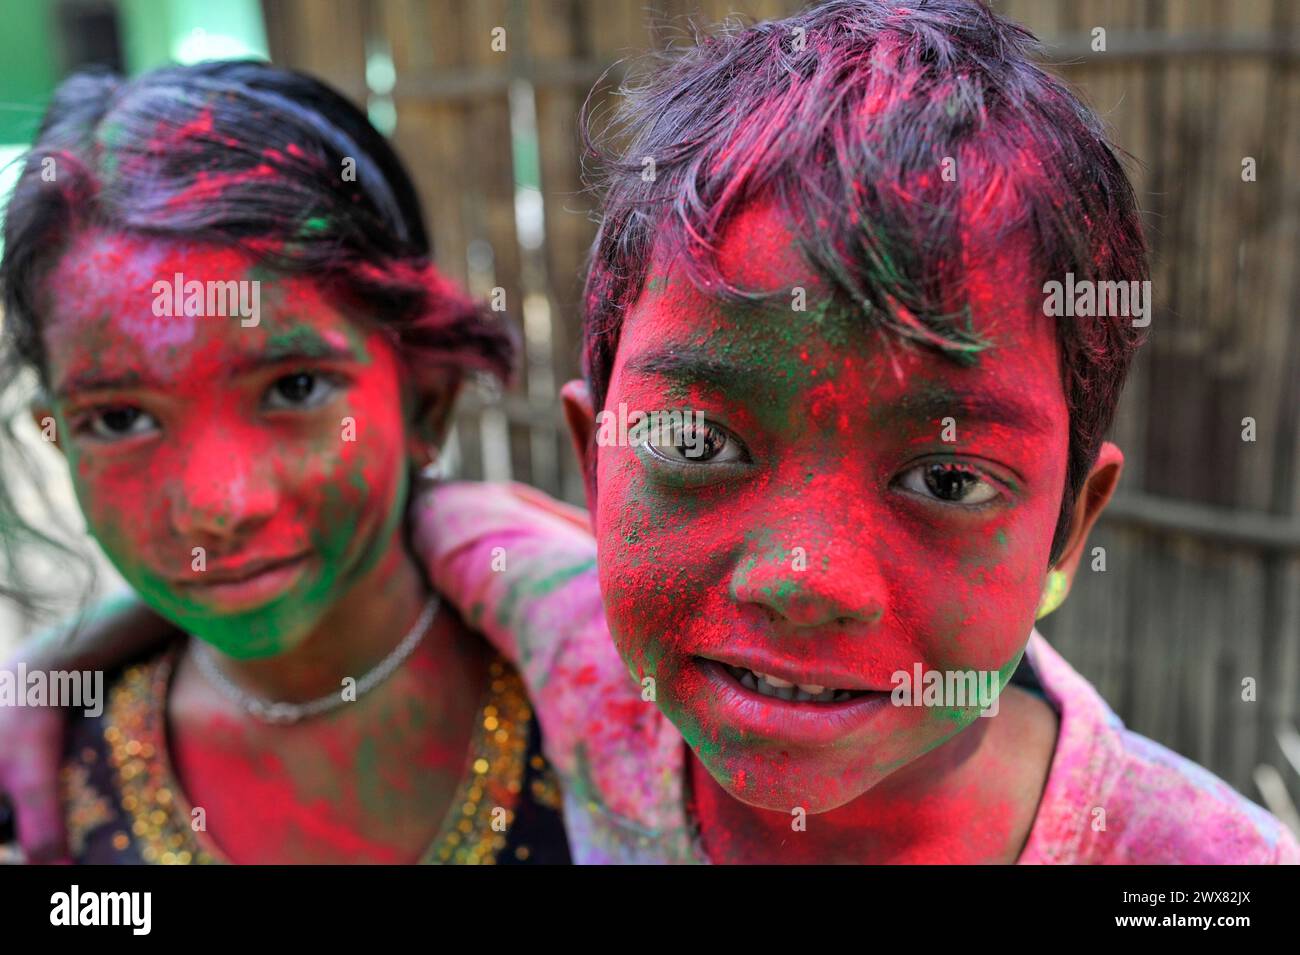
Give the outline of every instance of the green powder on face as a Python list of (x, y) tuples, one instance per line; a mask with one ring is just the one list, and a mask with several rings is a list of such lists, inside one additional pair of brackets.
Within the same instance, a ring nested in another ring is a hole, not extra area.
[(328, 341), (315, 330), (306, 325), (299, 325), (284, 331), (272, 334), (267, 338), (266, 351), (273, 353), (286, 353), (295, 352), (312, 357), (324, 357), (332, 354), (334, 350)]

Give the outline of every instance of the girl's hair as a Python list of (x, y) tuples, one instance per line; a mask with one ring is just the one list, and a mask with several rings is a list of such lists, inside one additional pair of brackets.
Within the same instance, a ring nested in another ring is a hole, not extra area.
[[(1139, 281), (1149, 278), (1145, 240), (1130, 184), (1095, 115), (1060, 82), (1033, 64), (1035, 37), (974, 0), (829, 0), (788, 19), (723, 31), (689, 47), (664, 53), (646, 82), (624, 88), (620, 108), (598, 138), (588, 109), (581, 125), (603, 174), (594, 184), (604, 206), (585, 290), (584, 369), (597, 411), (603, 405), (626, 311), (641, 293), (654, 249), (662, 247), (699, 287), (731, 299), (751, 296), (723, 282), (714, 253), (725, 228), (742, 205), (758, 197), (771, 197), (794, 224), (809, 262), (868, 326), (968, 363), (986, 344), (971, 332), (962, 290), (969, 236), (995, 249), (1003, 237), (1028, 235), (1034, 256), (1025, 297), (1049, 279)], [(1054, 561), (1069, 536), (1073, 507), (1115, 412), (1125, 374), (1142, 335), (1127, 318), (1058, 319), (1062, 377), (1070, 415), (1068, 477), (1052, 548)]]
[[(241, 248), (272, 269), (310, 276), (339, 302), (390, 332), (417, 384), (425, 369), (479, 370), (507, 379), (515, 358), (516, 338), (507, 324), (467, 298), (432, 266), (430, 245), (414, 186), (393, 149), (355, 106), (316, 78), (253, 61), (223, 61), (161, 68), (127, 81), (97, 70), (73, 75), (57, 88), (9, 202), (4, 224), (4, 253), (0, 265), (0, 387), (30, 368), (44, 388), (48, 372), (42, 338), (42, 282), (71, 235), (87, 227)], [(0, 592), (30, 612), (39, 605), (18, 561), (19, 552), (32, 542), (70, 550), (20, 517), (4, 484), (0, 482), (0, 558), (6, 566)], [(19, 457), (10, 413), (3, 416), (6, 459)]]

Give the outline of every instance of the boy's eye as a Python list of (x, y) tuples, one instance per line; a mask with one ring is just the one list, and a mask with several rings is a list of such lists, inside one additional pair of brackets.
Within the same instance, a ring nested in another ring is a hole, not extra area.
[(684, 421), (671, 423), (651, 428), (644, 445), (653, 455), (674, 464), (729, 463), (745, 460), (744, 450), (737, 440), (721, 429), (703, 422)]
[(998, 496), (997, 488), (971, 467), (950, 463), (928, 463), (912, 468), (903, 475), (900, 482), (905, 489), (948, 503), (967, 505), (976, 505), (986, 503)]
[(86, 421), (84, 427), (96, 438), (107, 441), (114, 441), (147, 433), (156, 428), (157, 424), (153, 417), (140, 409), (132, 406), (118, 406), (103, 409), (93, 412)]
[(337, 383), (324, 375), (308, 372), (299, 372), (278, 378), (269, 389), (264, 399), (266, 407), (273, 410), (288, 409), (310, 409), (320, 406), (330, 399), (337, 391)]

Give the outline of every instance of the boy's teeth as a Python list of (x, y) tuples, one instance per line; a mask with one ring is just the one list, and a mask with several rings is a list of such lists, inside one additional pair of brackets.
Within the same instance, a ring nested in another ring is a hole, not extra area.
[(789, 682), (777, 677), (757, 671), (736, 668), (742, 685), (765, 696), (797, 701), (835, 702), (850, 699), (849, 691), (839, 691), (814, 684), (803, 685)]

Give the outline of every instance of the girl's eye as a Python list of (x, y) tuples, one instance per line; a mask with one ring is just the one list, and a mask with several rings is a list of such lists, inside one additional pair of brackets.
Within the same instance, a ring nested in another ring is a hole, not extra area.
[(329, 400), (337, 392), (337, 383), (326, 376), (316, 373), (300, 372), (280, 377), (274, 382), (265, 397), (265, 407), (274, 410), (292, 409), (299, 410), (316, 408)]
[(681, 420), (656, 423), (652, 420), (647, 437), (643, 444), (653, 455), (673, 464), (723, 464), (745, 461), (745, 452), (740, 442), (724, 430), (701, 421)]
[(946, 503), (971, 506), (987, 503), (999, 495), (996, 487), (970, 467), (952, 463), (930, 463), (917, 466), (904, 474), (900, 483), (906, 489)]
[(147, 433), (156, 428), (157, 423), (152, 416), (133, 406), (119, 406), (104, 409), (91, 413), (84, 426), (96, 438), (107, 441), (115, 441)]

